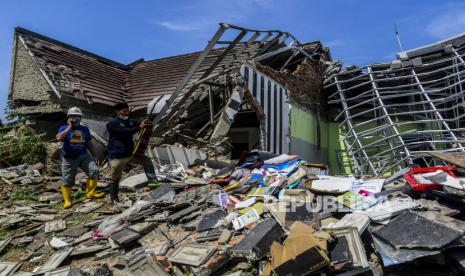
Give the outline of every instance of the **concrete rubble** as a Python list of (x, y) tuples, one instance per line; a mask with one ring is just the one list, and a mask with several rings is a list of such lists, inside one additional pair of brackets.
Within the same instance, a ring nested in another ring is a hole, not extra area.
[[(465, 35), (434, 45), (398, 54), (398, 60), (391, 63), (341, 69), (320, 42), (301, 43), (289, 33), (278, 31), (257, 31), (222, 23), (204, 51), (184, 56), (194, 63), (174, 75), (184, 77), (173, 84), (169, 94), (144, 95), (144, 99), (153, 99), (148, 106), (156, 109), (155, 130), (146, 153), (155, 166), (159, 183), (150, 184), (142, 168), (131, 164), (122, 176), (120, 201), (112, 206), (104, 199), (85, 199), (85, 174), (79, 173), (73, 186), (73, 208), (66, 210), (61, 209), (60, 174), (56, 158), (60, 148), (54, 142), (46, 145), (47, 161), (28, 164), (1, 165), (0, 172), (0, 275), (364, 275), (463, 275), (465, 271), (465, 153), (461, 111), (464, 99), (461, 78)], [(92, 99), (104, 107), (111, 103), (90, 88), (100, 83), (98, 72), (84, 74), (60, 63), (64, 51), (78, 60), (92, 58), (94, 68), (100, 68), (103, 59), (19, 27), (15, 34), (15, 51), (21, 59), (25, 53), (41, 64), (41, 73), (52, 78), (53, 90), (61, 100), (59, 106), (49, 106), (50, 98), (24, 101), (21, 88), (12, 92), (13, 102), (23, 114), (34, 114), (50, 108), (42, 123), (47, 125), (72, 101), (74, 106), (81, 81), (86, 83), (86, 112), (92, 113)], [(144, 116), (147, 104), (130, 91), (130, 72), (153, 62), (138, 61), (129, 66), (104, 60), (109, 71), (120, 67), (124, 93), (119, 86), (112, 91), (120, 96), (129, 93), (136, 116)], [(96, 117), (84, 118), (94, 128), (104, 129), (105, 115), (96, 113)], [(104, 166), (98, 180), (98, 190), (104, 189), (109, 183)], [(220, 40), (222, 33), (238, 32), (232, 41)], [(341, 124), (331, 129), (325, 120), (331, 117)], [(93, 132), (94, 139), (105, 145), (105, 139)], [(63, 81), (68, 91), (57, 91)], [(331, 156), (330, 149), (342, 155)]]
[[(73, 209), (61, 210), (61, 200), (38, 201), (41, 195), (48, 192), (46, 181), (36, 184), (27, 199), (20, 200), (13, 196), (1, 202), (0, 270), (3, 276), (18, 273), (25, 275), (87, 275), (85, 271), (102, 271), (103, 275), (145, 275), (150, 272), (159, 275), (302, 275), (354, 274), (375, 275), (406, 272), (411, 270), (429, 272), (423, 263), (436, 262), (435, 273), (450, 271), (459, 274), (464, 271), (463, 259), (465, 224), (461, 206), (433, 192), (441, 192), (448, 187), (444, 182), (461, 183), (463, 173), (455, 166), (413, 170), (406, 170), (404, 175), (396, 178), (361, 178), (312, 173), (319, 171), (296, 155), (272, 155), (256, 151), (243, 153), (234, 165), (216, 169), (203, 165), (193, 165), (183, 169), (181, 182), (166, 182), (150, 188), (145, 184), (123, 192), (121, 202), (112, 207), (102, 199), (92, 201), (76, 198)], [(28, 165), (0, 170), (0, 178), (11, 179)], [(25, 193), (25, 184), (12, 181), (12, 191)], [(44, 179), (54, 179), (41, 165), (37, 171)], [(128, 173), (125, 181), (129, 181), (140, 174), (136, 168)], [(75, 185), (76, 193), (85, 187)], [(206, 170), (210, 177), (202, 178)]]

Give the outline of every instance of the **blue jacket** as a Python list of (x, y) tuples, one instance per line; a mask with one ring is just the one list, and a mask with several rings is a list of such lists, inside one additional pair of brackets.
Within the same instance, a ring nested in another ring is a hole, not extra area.
[(108, 158), (112, 159), (116, 159), (123, 158), (131, 156), (134, 146), (133, 135), (140, 131), (139, 125), (136, 121), (128, 119), (129, 120), (123, 120), (119, 118), (115, 117), (114, 119), (107, 123), (107, 130), (109, 135), (109, 139), (107, 148), (107, 152)]

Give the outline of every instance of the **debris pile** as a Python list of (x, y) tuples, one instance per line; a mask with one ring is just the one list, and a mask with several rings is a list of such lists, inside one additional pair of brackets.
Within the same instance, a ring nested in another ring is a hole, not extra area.
[[(111, 207), (104, 199), (88, 200), (79, 198), (80, 185), (75, 185), (75, 201), (81, 201), (68, 210), (61, 209), (61, 198), (58, 192), (59, 178), (52, 176), (43, 176), (43, 164), (17, 166), (0, 170), (0, 177), (11, 190), (1, 202), (0, 221), (0, 270), (3, 275), (52, 275), (130, 275), (258, 275), (357, 274), (374, 275), (394, 273), (464, 273), (463, 260), (465, 222), (462, 213), (463, 200), (458, 192), (464, 190), (461, 169), (454, 166), (423, 168), (408, 168), (389, 178), (358, 179), (354, 177), (330, 176), (325, 165), (305, 162), (295, 155), (274, 156), (266, 152), (253, 151), (243, 153), (237, 163), (217, 169), (209, 167), (204, 163), (185, 168), (180, 164), (165, 165), (158, 168), (164, 182), (155, 187), (146, 187), (147, 181), (133, 170), (124, 181), (129, 188), (123, 193), (121, 202)], [(34, 188), (24, 193), (25, 186)]]

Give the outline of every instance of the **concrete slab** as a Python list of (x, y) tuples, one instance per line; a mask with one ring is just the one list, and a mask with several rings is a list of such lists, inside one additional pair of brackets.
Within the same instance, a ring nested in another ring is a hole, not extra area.
[(134, 191), (137, 189), (144, 187), (148, 182), (147, 175), (146, 177), (145, 173), (139, 173), (141, 174), (134, 175), (127, 178), (120, 182), (120, 188), (121, 190)]
[(13, 275), (19, 268), (21, 264), (20, 262), (12, 262), (0, 261), (0, 276), (4, 276)]
[(48, 221), (45, 224), (45, 233), (49, 233), (61, 231), (66, 229), (66, 221), (62, 219), (56, 219), (58, 220)]
[(74, 248), (70, 248), (60, 251), (58, 251), (51, 255), (47, 262), (46, 262), (39, 268), (37, 272), (39, 273), (43, 273), (54, 270), (55, 269), (60, 266), (61, 263), (70, 255)]
[(262, 258), (267, 255), (273, 242), (275, 241), (279, 241), (284, 232), (279, 224), (272, 218), (267, 218), (255, 226), (247, 235), (237, 246), (232, 249), (232, 255), (238, 257), (244, 257), (252, 261), (258, 260)]
[(188, 265), (197, 267), (201, 265), (216, 251), (216, 247), (214, 246), (195, 244), (187, 244), (179, 247), (167, 258), (170, 262)]

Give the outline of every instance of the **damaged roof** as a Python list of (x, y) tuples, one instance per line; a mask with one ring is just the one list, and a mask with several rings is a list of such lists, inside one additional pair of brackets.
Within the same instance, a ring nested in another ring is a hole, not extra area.
[[(20, 37), (38, 65), (46, 74), (56, 88), (61, 94), (85, 100), (91, 103), (99, 103), (110, 105), (123, 101), (127, 101), (134, 110), (145, 108), (154, 97), (172, 93), (187, 71), (197, 59), (201, 52), (197, 52), (147, 61), (141, 59), (129, 64), (122, 64), (31, 31), (19, 27), (15, 29), (15, 35)], [(218, 55), (222, 49), (216, 49), (210, 54), (213, 56)], [(207, 57), (206, 62), (213, 61), (213, 57)]]
[[(213, 75), (231, 68), (233, 63), (237, 64), (260, 55), (266, 56), (260, 63), (269, 66), (270, 71), (282, 71), (283, 67), (295, 69), (300, 61), (307, 55), (317, 53), (323, 53), (325, 59), (330, 59), (329, 50), (323, 49), (319, 41), (301, 44), (291, 35), (285, 32), (277, 31), (265, 31), (249, 30), (225, 24), (220, 24), (223, 29), (232, 29), (240, 32), (237, 41), (216, 41), (215, 45), (211, 50), (180, 55), (146, 61), (142, 58), (128, 64), (123, 64), (28, 30), (20, 27), (15, 28), (15, 35), (18, 43), (24, 45), (58, 97), (65, 96), (86, 101), (91, 104), (98, 103), (110, 106), (122, 101), (128, 102), (133, 111), (146, 109), (148, 102), (161, 96), (166, 95), (163, 99), (176, 92), (178, 88), (185, 88), (191, 92), (182, 95), (190, 97), (193, 90), (188, 88), (207, 75)], [(191, 69), (196, 68), (186, 83), (182, 83)], [(293, 43), (288, 45), (284, 42), (289, 38), (295, 39)]]

